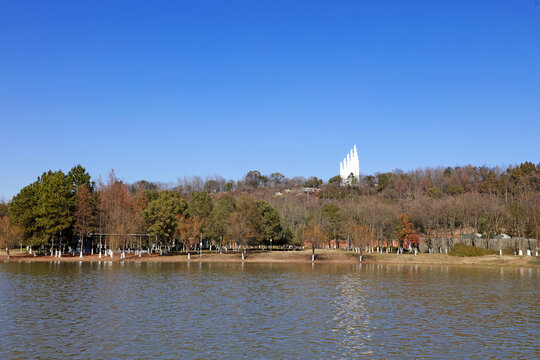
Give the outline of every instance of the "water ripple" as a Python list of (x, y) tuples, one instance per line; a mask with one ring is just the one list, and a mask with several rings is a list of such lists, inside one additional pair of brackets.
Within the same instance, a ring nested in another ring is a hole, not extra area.
[(540, 269), (484, 268), (465, 268), (442, 266), (414, 266), (319, 264), (176, 264), (130, 263), (0, 263), (0, 359), (49, 358), (99, 359), (120, 358), (154, 359), (159, 358), (365, 358), (538, 358), (538, 335), (540, 315), (538, 309)]

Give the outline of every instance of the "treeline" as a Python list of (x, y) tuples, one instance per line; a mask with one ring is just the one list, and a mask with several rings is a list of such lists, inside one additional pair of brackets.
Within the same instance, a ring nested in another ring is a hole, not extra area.
[(279, 173), (264, 175), (255, 170), (249, 172), (239, 181), (227, 181), (217, 176), (204, 180), (200, 177), (186, 178), (173, 185), (157, 184), (142, 180), (132, 184), (123, 183), (111, 172), (107, 181), (93, 181), (83, 166), (77, 165), (67, 173), (48, 171), (31, 184), (23, 188), (9, 203), (0, 205), (0, 240), (4, 248), (26, 245), (45, 252), (81, 248), (79, 239), (90, 239), (94, 249), (155, 248), (188, 251), (202, 247), (245, 249), (252, 246), (291, 244), (313, 246), (382, 247), (393, 246), (420, 249), (421, 242), (425, 251), (448, 249), (458, 240), (467, 240), (472, 245), (489, 248), (496, 246), (489, 239), (497, 239), (500, 248), (502, 233), (514, 237), (513, 248), (537, 246), (521, 239), (538, 239), (540, 228), (540, 165), (526, 162), (506, 169), (468, 166), (463, 167), (417, 170), (408, 172), (396, 171), (365, 176), (358, 180), (353, 178), (344, 186), (338, 175), (326, 183), (315, 177), (290, 179)]
[(236, 247), (261, 244), (272, 239), (276, 244), (287, 242), (288, 233), (282, 229), (278, 211), (264, 200), (255, 200), (248, 196), (233, 196), (227, 193), (212, 199), (208, 192), (193, 191), (186, 199), (179, 191), (158, 189), (155, 185), (145, 181), (130, 185), (120, 181), (112, 171), (106, 183), (91, 181), (91, 177), (83, 167), (78, 165), (66, 174), (60, 171), (45, 173), (33, 183), (23, 188), (9, 203), (2, 206), (2, 239), (6, 248), (22, 244), (52, 253), (58, 249), (81, 247), (80, 240), (91, 237), (99, 249), (142, 248), (150, 245), (168, 250), (172, 248), (190, 250), (203, 241), (220, 246), (224, 238)]

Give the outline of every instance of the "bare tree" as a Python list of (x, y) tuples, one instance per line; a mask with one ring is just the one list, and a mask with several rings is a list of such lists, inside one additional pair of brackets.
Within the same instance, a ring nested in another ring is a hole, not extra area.
[(205, 220), (197, 216), (189, 216), (181, 215), (177, 217), (178, 225), (177, 230), (177, 234), (184, 244), (189, 258), (191, 248), (197, 244)]
[(14, 247), (18, 243), (22, 242), (23, 233), (22, 229), (18, 226), (11, 222), (9, 216), (2, 216), (0, 219), (0, 248), (5, 248), (7, 253), (8, 259), (10, 259), (10, 249)]

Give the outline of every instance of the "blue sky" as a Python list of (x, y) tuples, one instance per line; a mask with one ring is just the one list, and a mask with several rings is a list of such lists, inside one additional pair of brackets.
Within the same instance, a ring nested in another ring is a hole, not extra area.
[(4, 0), (0, 2), (0, 196), (7, 200), (49, 168), (68, 170), (77, 163), (84, 165), (94, 177), (105, 176), (113, 167), (118, 176), (129, 183), (140, 179), (169, 182), (185, 176), (218, 174), (235, 180), (255, 168), (264, 173), (279, 171), (288, 176), (317, 176), (326, 179), (339, 173), (339, 162), (355, 143), (358, 147), (361, 173), (451, 165), (504, 165), (526, 161), (540, 161), (540, 6), (536, 0), (316, 1), (31, 1)]

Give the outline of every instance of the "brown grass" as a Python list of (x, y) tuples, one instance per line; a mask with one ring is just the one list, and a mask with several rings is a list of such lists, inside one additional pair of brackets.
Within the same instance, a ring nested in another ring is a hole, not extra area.
[[(456, 257), (443, 254), (422, 254), (414, 255), (404, 254), (400, 255), (394, 254), (364, 254), (363, 263), (392, 264), (461, 265), (535, 267), (540, 267), (540, 259), (533, 256), (506, 256), (490, 255), (478, 257)], [(245, 262), (262, 263), (300, 263), (311, 262), (311, 249), (301, 251), (253, 251), (247, 253)], [(53, 261), (72, 262), (83, 261), (88, 262), (111, 261), (117, 262), (121, 261), (118, 253), (112, 258), (103, 256), (100, 260), (98, 255), (85, 255), (82, 259), (76, 256), (63, 255), (61, 259), (49, 256), (30, 256), (25, 253), (14, 253), (9, 261)], [(333, 263), (359, 263), (359, 254), (340, 250), (316, 250), (316, 262)], [(198, 253), (191, 253), (191, 262), (242, 262), (240, 253), (219, 254), (212, 252), (204, 252), (201, 258)], [(177, 254), (160, 256), (156, 254), (150, 256), (144, 255), (140, 258), (133, 254), (126, 254), (126, 262), (188, 262), (187, 254)], [(0, 256), (0, 261), (8, 261), (4, 251)]]

